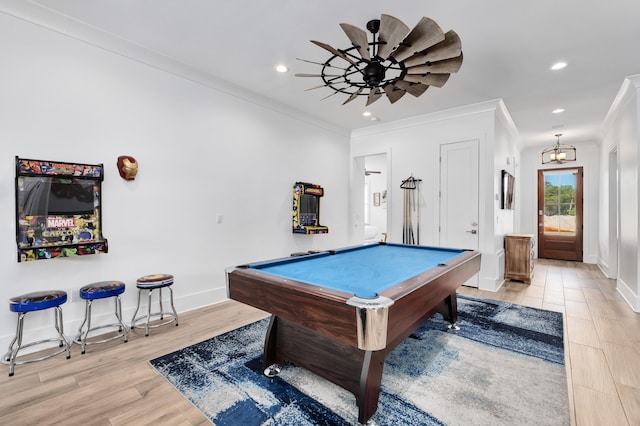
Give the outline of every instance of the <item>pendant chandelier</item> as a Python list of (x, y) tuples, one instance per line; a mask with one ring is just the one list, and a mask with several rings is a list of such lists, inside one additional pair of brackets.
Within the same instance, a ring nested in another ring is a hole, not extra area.
[(542, 153), (542, 164), (547, 164), (551, 163), (556, 164), (561, 164), (572, 161), (576, 161), (576, 148), (570, 145), (560, 144), (560, 137), (563, 134), (556, 134), (557, 140), (555, 145), (549, 148), (545, 149)]

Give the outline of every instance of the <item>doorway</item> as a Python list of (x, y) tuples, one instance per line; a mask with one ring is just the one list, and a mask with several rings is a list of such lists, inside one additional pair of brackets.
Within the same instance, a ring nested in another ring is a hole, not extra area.
[(538, 257), (542, 258), (564, 260), (583, 261), (583, 171), (581, 166), (576, 168), (543, 170), (538, 170)]
[(384, 241), (387, 239), (387, 225), (388, 219), (387, 210), (388, 190), (387, 185), (388, 175), (386, 154), (365, 155), (364, 162), (364, 239), (365, 243)]
[[(477, 140), (467, 141), (440, 145), (440, 247), (478, 250), (479, 244), (479, 165), (478, 148), (479, 144)], [(476, 275), (463, 285), (478, 287), (478, 275)]]

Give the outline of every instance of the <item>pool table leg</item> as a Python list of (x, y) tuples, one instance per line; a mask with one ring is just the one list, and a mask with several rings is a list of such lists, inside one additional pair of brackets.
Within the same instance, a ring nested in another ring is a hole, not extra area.
[(444, 299), (438, 311), (443, 315), (444, 319), (450, 322), (449, 329), (460, 330), (456, 323), (458, 318), (457, 299), (457, 294), (455, 289), (451, 294)]
[(358, 423), (364, 425), (377, 410), (385, 357), (384, 351), (364, 351), (364, 358), (362, 363), (358, 398)]
[(376, 351), (365, 351), (338, 341), (329, 338), (277, 316), (272, 315), (265, 339), (264, 352), (264, 361), (265, 375), (269, 376), (272, 371), (277, 371), (286, 360), (305, 368), (332, 382), (354, 394), (358, 408), (358, 422), (364, 425), (377, 410), (386, 350)]
[(265, 339), (264, 350), (264, 374), (268, 377), (274, 377), (278, 375), (281, 370), (276, 359), (277, 316), (272, 315), (268, 327)]

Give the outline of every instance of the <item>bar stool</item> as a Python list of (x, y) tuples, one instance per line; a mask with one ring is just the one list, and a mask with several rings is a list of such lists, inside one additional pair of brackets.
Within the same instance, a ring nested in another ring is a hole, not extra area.
[[(8, 352), (3, 356), (2, 362), (9, 365), (9, 376), (14, 376), (14, 365), (18, 365), (44, 360), (59, 354), (66, 352), (66, 358), (70, 359), (70, 344), (64, 335), (62, 310), (60, 306), (67, 301), (67, 294), (65, 291), (56, 290), (52, 291), (44, 291), (34, 292), (11, 298), (9, 302), (10, 311), (18, 313), (18, 318), (16, 334), (9, 346)], [(55, 328), (58, 334), (58, 337), (22, 344), (24, 319), (27, 313), (37, 311), (49, 309), (50, 308), (55, 308), (54, 316), (55, 320)], [(58, 342), (61, 349), (37, 359), (17, 360), (18, 353), (21, 349), (40, 344), (54, 341)]]
[[(131, 322), (131, 329), (143, 327), (137, 324), (138, 321), (146, 318), (145, 325), (145, 336), (149, 336), (149, 329), (167, 325), (173, 322), (178, 326), (178, 316), (174, 306), (173, 297), (173, 291), (171, 287), (174, 281), (173, 275), (167, 274), (155, 274), (141, 277), (137, 279), (136, 284), (138, 291), (138, 303)], [(143, 291), (148, 291), (148, 299), (147, 314), (136, 318), (140, 305), (141, 295)], [(162, 299), (162, 288), (168, 288), (170, 292), (170, 301), (171, 311), (164, 311)], [(152, 292), (157, 289), (159, 290), (159, 303), (160, 311), (153, 313), (151, 312), (152, 298)], [(171, 316), (170, 319), (154, 325), (149, 325), (152, 316), (159, 316), (160, 320), (164, 320), (165, 315)]]
[[(97, 343), (104, 343), (123, 336), (125, 344), (128, 340), (128, 329), (122, 320), (122, 311), (120, 295), (125, 292), (125, 283), (118, 281), (102, 281), (83, 286), (79, 291), (80, 297), (86, 301), (84, 320), (78, 330), (78, 333), (74, 341), (82, 346), (81, 352), (83, 355), (86, 351), (86, 346)], [(91, 324), (92, 304), (95, 299), (115, 298), (115, 316), (118, 322), (97, 326), (92, 328)], [(91, 342), (87, 341), (89, 332), (107, 327), (118, 327), (118, 334), (104, 339)]]

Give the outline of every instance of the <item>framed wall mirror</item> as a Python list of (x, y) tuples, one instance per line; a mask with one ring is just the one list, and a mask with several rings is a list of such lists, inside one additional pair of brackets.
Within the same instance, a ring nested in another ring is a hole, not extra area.
[(502, 170), (501, 189), (501, 209), (514, 210), (514, 198), (515, 180), (514, 176), (505, 170)]

